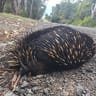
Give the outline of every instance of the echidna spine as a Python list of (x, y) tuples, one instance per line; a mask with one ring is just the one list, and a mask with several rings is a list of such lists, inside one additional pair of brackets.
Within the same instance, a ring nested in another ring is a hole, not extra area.
[(89, 36), (87, 34), (81, 33), (80, 32), (69, 27), (61, 26), (54, 26), (56, 27), (49, 28), (42, 30), (37, 31), (26, 36), (20, 42), (12, 52), (11, 50), (12, 56), (12, 58), (13, 56), (16, 63), (17, 63), (16, 68), (17, 66), (19, 71), (20, 70), (22, 74), (27, 72), (31, 72), (34, 75), (49, 72), (54, 71), (74, 68), (78, 67), (92, 58), (95, 53), (96, 49), (96, 45), (94, 48), (94, 44), (95, 46), (93, 39)]

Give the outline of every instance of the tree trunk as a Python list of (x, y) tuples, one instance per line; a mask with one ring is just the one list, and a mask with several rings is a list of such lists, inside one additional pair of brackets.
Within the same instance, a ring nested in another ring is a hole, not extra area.
[(0, 12), (3, 12), (4, 5), (6, 1), (7, 0), (0, 0)]
[(13, 14), (17, 14), (18, 13), (17, 6), (17, 1), (15, 0), (13, 0), (11, 1)]
[(30, 9), (29, 17), (32, 18), (32, 14), (33, 8), (33, 0), (32, 1)]

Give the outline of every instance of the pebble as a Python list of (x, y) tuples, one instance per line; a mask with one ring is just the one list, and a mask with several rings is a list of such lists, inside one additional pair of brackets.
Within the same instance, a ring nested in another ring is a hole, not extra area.
[(29, 85), (30, 84), (26, 81), (23, 81), (22, 86), (21, 84), (21, 88), (23, 88)]
[(33, 93), (37, 93), (40, 89), (40, 88), (36, 86), (37, 87), (33, 87), (32, 90)]
[(18, 96), (16, 95), (11, 91), (8, 91), (5, 95), (4, 93), (4, 96)]
[(47, 88), (43, 90), (44, 95), (49, 96), (49, 89)]
[(33, 94), (32, 90), (31, 89), (27, 89), (28, 93)]
[(76, 96), (91, 96), (90, 93), (90, 91), (86, 88), (85, 88), (78, 83), (76, 87)]

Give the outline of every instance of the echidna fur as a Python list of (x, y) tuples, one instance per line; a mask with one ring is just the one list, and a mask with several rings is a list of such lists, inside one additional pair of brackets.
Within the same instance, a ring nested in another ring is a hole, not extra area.
[[(26, 36), (16, 45), (15, 49), (11, 51), (11, 56), (10, 56), (13, 61), (15, 61), (14, 68), (17, 68), (20, 73), (23, 74), (30, 72), (34, 75), (40, 74), (47, 73), (55, 71), (59, 71), (63, 70), (76, 68), (78, 67), (92, 58), (95, 53), (96, 49), (96, 45), (91, 37), (87, 35), (69, 27), (61, 26), (54, 26), (56, 27), (48, 28), (41, 30), (37, 31)], [(11, 65), (10, 68), (12, 67)]]

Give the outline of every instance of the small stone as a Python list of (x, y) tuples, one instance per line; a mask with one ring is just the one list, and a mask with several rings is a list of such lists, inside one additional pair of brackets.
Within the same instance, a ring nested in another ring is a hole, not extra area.
[(16, 96), (13, 92), (9, 91), (3, 96)]
[(21, 88), (23, 88), (29, 85), (30, 84), (26, 81), (25, 80), (21, 86)]
[(79, 84), (78, 83), (76, 87), (77, 93), (76, 91), (76, 96), (90, 96), (90, 94), (89, 90), (84, 88), (84, 87)]
[(28, 93), (32, 93), (31, 89), (27, 89)]
[(43, 93), (47, 96), (49, 96), (49, 89), (47, 88), (43, 90)]
[(33, 87), (32, 90), (33, 93), (35, 93), (39, 90), (41, 89), (37, 87)]
[(86, 69), (86, 72), (93, 72), (93, 70), (91, 69)]
[(42, 78), (44, 76), (42, 75), (37, 75), (36, 78)]
[(32, 96), (32, 94), (27, 94), (27, 96)]

